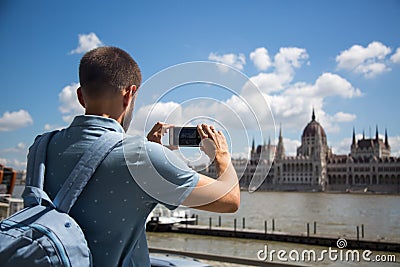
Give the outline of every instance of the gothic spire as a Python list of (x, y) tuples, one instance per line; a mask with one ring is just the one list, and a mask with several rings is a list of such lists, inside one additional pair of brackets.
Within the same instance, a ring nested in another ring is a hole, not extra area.
[(385, 146), (388, 147), (389, 147), (388, 139), (387, 130), (385, 127)]
[(255, 141), (253, 136), (252, 144), (252, 148), (251, 152), (254, 153), (255, 151)]
[(278, 146), (277, 144), (277, 149), (276, 158), (281, 159), (283, 159), (285, 156), (285, 151), (283, 141), (282, 132), (282, 128), (280, 125), (279, 137)]
[(313, 107), (312, 112), (312, 118), (311, 116), (313, 122), (314, 120), (315, 122), (315, 112)]
[(353, 131), (352, 142), (352, 146), (355, 146), (356, 144), (355, 128), (356, 127), (353, 127)]
[(376, 133), (375, 138), (377, 142), (379, 139), (378, 127), (376, 124)]

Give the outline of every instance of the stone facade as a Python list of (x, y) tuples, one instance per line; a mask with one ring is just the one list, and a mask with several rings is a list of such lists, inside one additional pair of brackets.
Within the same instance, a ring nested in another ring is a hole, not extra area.
[(395, 157), (391, 156), (391, 151), (387, 134), (385, 130), (385, 140), (379, 139), (378, 127), (374, 138), (366, 139), (364, 134), (361, 140), (356, 140), (355, 133), (353, 129), (353, 140), (351, 146), (351, 151), (350, 155), (334, 155), (328, 159), (328, 189), (335, 191), (348, 191), (346, 192), (365, 190), (363, 191), (380, 192), (400, 193), (400, 157)]
[[(357, 140), (353, 129), (353, 139), (350, 149), (350, 155), (337, 155), (333, 154), (327, 143), (327, 136), (324, 129), (317, 121), (313, 110), (310, 123), (304, 128), (301, 139), (301, 144), (297, 149), (297, 156), (286, 156), (282, 133), (280, 128), (278, 144), (274, 146), (269, 142), (256, 148), (253, 140), (250, 159), (231, 159), (240, 179), (240, 185), (242, 189), (261, 190), (306, 191), (372, 192), (393, 193), (400, 193), (400, 158), (392, 157), (386, 130), (385, 133), (385, 140), (380, 139), (377, 127), (375, 138), (366, 139), (364, 134), (363, 139)], [(216, 178), (215, 167), (211, 165), (202, 172)]]

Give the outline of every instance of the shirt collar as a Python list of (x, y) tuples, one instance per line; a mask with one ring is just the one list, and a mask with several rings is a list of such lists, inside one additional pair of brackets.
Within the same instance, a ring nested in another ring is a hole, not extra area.
[(70, 127), (95, 126), (101, 127), (109, 130), (118, 132), (122, 133), (126, 133), (125, 132), (123, 128), (117, 121), (113, 119), (95, 115), (78, 115), (80, 116), (76, 116), (70, 126)]

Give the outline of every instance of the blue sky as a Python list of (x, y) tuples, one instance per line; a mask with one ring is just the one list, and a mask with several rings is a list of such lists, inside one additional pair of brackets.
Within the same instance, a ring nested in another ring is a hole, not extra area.
[[(77, 68), (83, 52), (96, 46), (105, 45), (118, 46), (128, 51), (141, 66), (144, 81), (166, 68), (185, 62), (209, 60), (231, 65), (246, 75), (259, 87), (262, 94), (269, 103), (276, 123), (282, 125), (286, 150), (292, 155), (299, 144), (301, 133), (311, 116), (311, 108), (315, 108), (317, 119), (326, 130), (329, 144), (336, 153), (348, 153), (353, 126), (360, 135), (364, 129), (367, 136), (378, 126), (382, 135), (387, 127), (393, 155), (400, 155), (400, 128), (397, 109), (399, 96), (400, 72), (400, 37), (398, 30), (400, 23), (400, 2), (387, 0), (365, 1), (279, 1), (115, 1), (107, 3), (96, 1), (0, 1), (0, 74), (1, 94), (0, 117), (0, 162), (19, 169), (24, 169), (27, 149), (36, 135), (43, 131), (68, 125), (73, 116), (82, 112), (74, 99), (74, 91), (78, 82)], [(180, 101), (189, 100), (196, 96), (196, 85), (176, 95), (182, 99), (160, 99), (158, 114), (175, 110), (180, 113), (176, 122), (187, 121), (188, 110)], [(155, 102), (153, 89), (140, 91), (134, 123), (141, 124), (150, 104)], [(235, 109), (234, 98), (222, 90), (208, 91), (204, 89), (203, 94)], [(218, 104), (205, 108), (193, 102), (190, 108), (206, 115), (220, 117)], [(239, 157), (247, 154), (248, 142), (237, 142), (233, 153)], [(262, 138), (270, 137), (271, 131)]]

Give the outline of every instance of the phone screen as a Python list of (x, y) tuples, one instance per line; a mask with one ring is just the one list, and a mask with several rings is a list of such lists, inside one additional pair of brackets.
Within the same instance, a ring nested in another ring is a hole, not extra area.
[(201, 138), (197, 130), (197, 127), (174, 127), (169, 130), (170, 132), (170, 143), (171, 145), (184, 146), (199, 146), (200, 142), (201, 142)]

